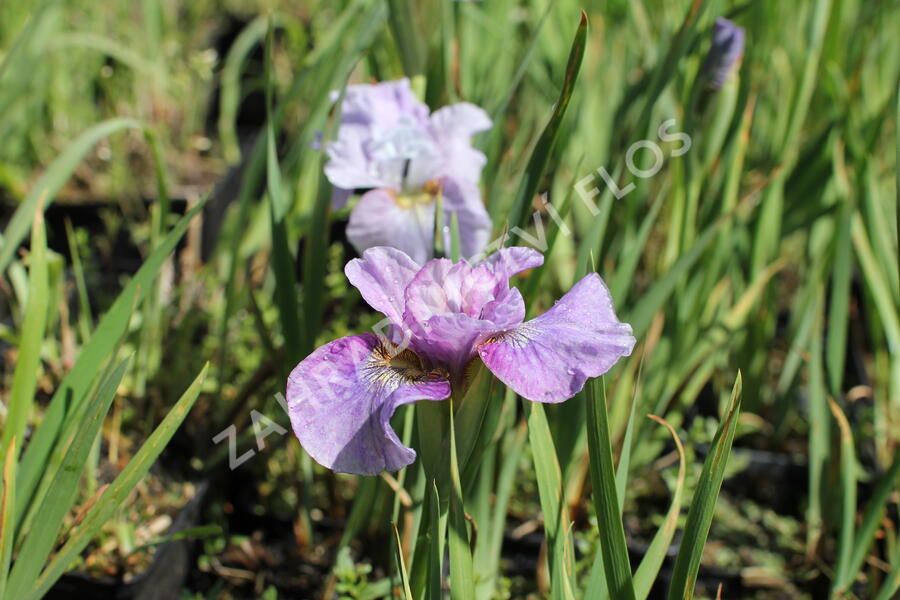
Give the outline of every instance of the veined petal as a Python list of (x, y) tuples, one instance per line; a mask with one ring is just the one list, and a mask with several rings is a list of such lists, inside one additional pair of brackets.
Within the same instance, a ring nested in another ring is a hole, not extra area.
[(587, 378), (599, 376), (609, 370), (621, 357), (630, 355), (635, 342), (630, 325), (621, 322), (617, 319), (608, 289), (596, 273), (591, 273), (576, 284), (555, 306), (539, 317), (494, 336), (478, 347), (478, 352), (486, 366), (502, 381), (520, 395), (532, 401), (549, 402), (560, 402), (572, 397), (581, 390)]
[(413, 450), (402, 445), (389, 422), (397, 407), (420, 400), (443, 400), (450, 396), (450, 385), (444, 377), (423, 372), (415, 354), (405, 350), (400, 356), (391, 357), (374, 334), (341, 338), (319, 348), (294, 368), (288, 379), (287, 396), (289, 414), (294, 432), (304, 449), (320, 464), (335, 471), (360, 475), (375, 475), (383, 471), (395, 471), (413, 462), (416, 455)]
[(396, 195), (390, 190), (377, 189), (365, 193), (351, 213), (347, 228), (347, 237), (360, 254), (368, 248), (379, 246), (390, 246), (403, 251), (413, 260), (421, 264), (428, 260), (433, 252), (434, 226), (434, 203), (413, 202), (406, 206), (401, 206)]
[(419, 270), (419, 266), (403, 252), (391, 247), (373, 247), (364, 251), (361, 258), (354, 259), (348, 262), (344, 270), (349, 282), (356, 287), (369, 305), (374, 309), (382, 313), (398, 326), (402, 324), (405, 305), (404, 290)]

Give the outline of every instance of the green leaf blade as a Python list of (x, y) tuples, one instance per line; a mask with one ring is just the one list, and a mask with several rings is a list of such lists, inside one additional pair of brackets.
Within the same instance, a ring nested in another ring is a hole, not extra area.
[[(597, 516), (604, 569), (610, 597), (618, 599), (633, 600), (635, 596), (628, 552), (619, 505), (608, 420), (605, 390), (602, 384), (602, 379), (595, 379), (587, 384), (588, 420), (587, 426), (593, 501)], [(596, 392), (599, 385), (600, 393)]]
[(121, 361), (115, 369), (103, 382), (86, 410), (76, 430), (72, 431), (62, 463), (54, 478), (54, 482), (38, 510), (36, 518), (26, 536), (17, 560), (10, 574), (7, 590), (11, 597), (24, 597), (41, 570), (53, 547), (64, 518), (76, 500), (78, 491), (78, 483), (89, 453), (124, 375), (130, 360), (126, 359)]
[(731, 396), (728, 412), (721, 423), (710, 447), (691, 505), (685, 527), (683, 540), (676, 559), (669, 590), (669, 600), (682, 599), (687, 600), (692, 599), (703, 550), (712, 520), (716, 502), (720, 491), (737, 426), (742, 394), (742, 378), (739, 371)]
[(124, 469), (93, 505), (78, 528), (49, 563), (38, 578), (33, 584), (28, 598), (36, 600), (45, 594), (98, 532), (100, 528), (126, 499), (129, 493), (150, 468), (188, 414), (200, 393), (209, 367), (208, 362), (173, 407)]

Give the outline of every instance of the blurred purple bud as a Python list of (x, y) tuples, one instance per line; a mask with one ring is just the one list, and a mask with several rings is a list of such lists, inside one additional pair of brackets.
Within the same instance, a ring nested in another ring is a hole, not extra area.
[(709, 87), (714, 90), (720, 89), (738, 66), (743, 55), (745, 38), (745, 31), (730, 20), (721, 17), (716, 19), (714, 26), (712, 44), (703, 65), (702, 74), (708, 81)]

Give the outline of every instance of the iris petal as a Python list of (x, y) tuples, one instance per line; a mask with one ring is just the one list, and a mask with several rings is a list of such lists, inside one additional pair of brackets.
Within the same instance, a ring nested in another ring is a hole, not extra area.
[(374, 309), (382, 313), (398, 326), (402, 324), (405, 305), (404, 291), (409, 283), (419, 270), (420, 266), (402, 252), (392, 247), (374, 247), (364, 251), (361, 258), (351, 260), (345, 267), (345, 273), (350, 283), (356, 287), (369, 305)]
[(449, 254), (451, 243), (449, 227), (452, 221), (452, 216), (455, 212), (457, 218), (460, 244), (460, 255), (467, 259), (474, 257), (482, 253), (489, 240), (493, 225), (482, 200), (480, 192), (476, 184), (457, 177), (442, 177), (440, 181), (443, 198), (443, 206), (445, 217), (444, 222), (447, 227), (444, 242)]
[(528, 269), (535, 268), (542, 265), (545, 257), (536, 250), (526, 247), (509, 247), (500, 249), (483, 260), (480, 264), (491, 267), (497, 275), (499, 279), (507, 280), (517, 274)]
[(479, 180), (486, 158), (483, 153), (471, 146), (471, 139), (474, 134), (489, 129), (492, 123), (486, 112), (474, 104), (463, 102), (440, 108), (430, 115), (430, 130), (444, 153), (444, 161), (440, 175), (450, 176), (474, 183)]
[(365, 193), (351, 213), (347, 229), (347, 237), (360, 254), (366, 249), (378, 246), (390, 246), (401, 250), (418, 263), (423, 263), (431, 257), (433, 251), (435, 206), (433, 202), (423, 203), (414, 202), (408, 206), (401, 206), (396, 195), (388, 190), (377, 189)]
[[(447, 366), (451, 372), (459, 371), (475, 354), (475, 345), (488, 334), (502, 327), (483, 317), (484, 310), (499, 314), (504, 310), (495, 305), (497, 298), (494, 293), (498, 286), (496, 276), (490, 268), (483, 266), (472, 266), (465, 262), (454, 263), (448, 259), (434, 259), (425, 264), (408, 285), (405, 292), (406, 305), (403, 319), (406, 329), (412, 333), (412, 346), (431, 362)], [(516, 300), (513, 296), (509, 301), (514, 305)]]
[(522, 323), (525, 317), (526, 312), (523, 298), (517, 288), (509, 288), (498, 293), (496, 299), (486, 303), (482, 311), (481, 318), (492, 322), (495, 326), (494, 331), (508, 329)]
[(325, 173), (334, 186), (346, 189), (397, 187), (403, 161), (385, 161), (379, 155), (379, 149), (383, 149), (383, 142), (393, 140), (398, 130), (420, 129), (424, 131), (429, 125), (429, 108), (415, 97), (407, 78), (373, 85), (365, 84), (348, 86), (341, 107), (341, 122), (336, 140), (325, 145), (329, 160), (325, 167)]
[(289, 414), (294, 432), (304, 449), (320, 464), (335, 471), (360, 475), (375, 475), (383, 471), (395, 471), (415, 461), (415, 451), (403, 445), (390, 425), (391, 417), (399, 406), (421, 400), (443, 400), (450, 396), (450, 385), (442, 376), (424, 372), (414, 355), (406, 350), (403, 355), (392, 357), (373, 333), (338, 339), (317, 349), (294, 369), (288, 378), (287, 395)]
[(537, 318), (493, 336), (478, 347), (478, 352), (486, 366), (502, 381), (523, 397), (533, 401), (556, 403), (572, 397), (581, 390), (587, 378), (601, 375), (610, 369), (621, 357), (630, 355), (635, 342), (630, 325), (620, 322), (616, 316), (608, 289), (597, 274), (592, 273), (581, 280), (552, 308)]

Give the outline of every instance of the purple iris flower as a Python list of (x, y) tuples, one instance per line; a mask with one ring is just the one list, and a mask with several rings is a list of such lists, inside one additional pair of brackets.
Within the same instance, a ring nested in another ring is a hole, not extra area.
[(341, 121), (336, 140), (326, 145), (328, 157), (325, 174), (336, 189), (332, 200), (336, 209), (343, 207), (354, 189), (368, 189), (350, 215), (347, 231), (348, 239), (359, 252), (378, 246), (391, 246), (402, 250), (420, 264), (431, 258), (434, 244), (436, 198), (440, 194), (447, 225), (455, 212), (459, 225), (461, 254), (465, 257), (477, 256), (487, 244), (492, 224), (481, 199), (478, 183), (486, 157), (470, 145), (473, 134), (490, 128), (492, 122), (483, 110), (467, 102), (443, 107), (430, 114), (428, 107), (416, 98), (407, 79), (370, 85), (354, 85), (347, 88), (341, 110)]
[(730, 76), (742, 57), (744, 49), (745, 34), (744, 30), (731, 21), (720, 17), (715, 20), (712, 44), (705, 60), (702, 70), (709, 82), (710, 88), (717, 90), (721, 88)]
[(364, 475), (397, 470), (415, 461), (415, 452), (401, 443), (389, 422), (398, 406), (422, 400), (437, 401), (464, 396), (472, 363), (479, 359), (496, 377), (523, 397), (533, 401), (559, 403), (580, 392), (586, 380), (606, 372), (622, 357), (630, 354), (635, 342), (631, 327), (617, 319), (609, 291), (597, 273), (588, 274), (543, 315), (524, 323), (525, 307), (520, 291), (508, 285), (511, 276), (544, 263), (541, 253), (523, 246), (503, 249), (476, 265), (435, 258), (422, 266), (397, 249), (377, 246), (347, 264), (344, 272), (370, 306), (384, 314), (389, 325), (386, 335), (364, 334), (340, 338), (317, 349), (294, 368), (287, 382), (287, 401), (293, 430), (307, 452), (319, 463), (335, 471)]

